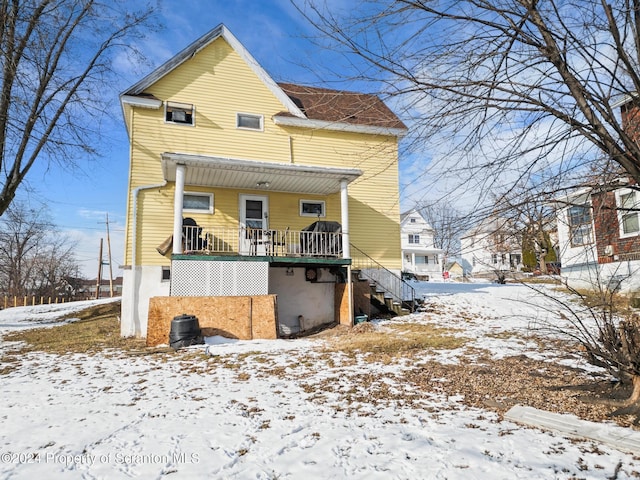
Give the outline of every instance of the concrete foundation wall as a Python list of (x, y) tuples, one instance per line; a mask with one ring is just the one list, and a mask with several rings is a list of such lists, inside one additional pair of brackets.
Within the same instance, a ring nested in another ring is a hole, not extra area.
[(121, 335), (125, 337), (135, 336), (140, 337), (145, 337), (147, 333), (147, 325), (149, 298), (156, 296), (168, 296), (170, 291), (170, 283), (162, 280), (162, 266), (141, 266), (134, 269), (126, 269), (123, 273), (123, 289), (121, 309)]
[(584, 290), (596, 290), (600, 288), (607, 288), (614, 289), (623, 294), (628, 294), (640, 292), (640, 261), (627, 261), (623, 262), (614, 262), (606, 264), (586, 264), (579, 266), (562, 267), (561, 274), (563, 278), (571, 288)]
[[(328, 269), (318, 268), (319, 282), (315, 283), (305, 280), (305, 268), (299, 267), (297, 268), (270, 268), (269, 273), (269, 293), (277, 295), (278, 321), (284, 333), (296, 333), (335, 321), (334, 302), (335, 288), (335, 277), (329, 273)], [(302, 316), (302, 326), (298, 319)]]

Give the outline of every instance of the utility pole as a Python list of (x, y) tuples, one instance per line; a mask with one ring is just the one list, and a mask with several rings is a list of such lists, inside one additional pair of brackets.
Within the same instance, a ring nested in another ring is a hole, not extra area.
[[(106, 213), (106, 229), (108, 254), (109, 276), (110, 297), (112, 298), (114, 296), (113, 285), (112, 261), (110, 241), (109, 220), (108, 213)], [(100, 261), (100, 268), (102, 265), (106, 265), (106, 263), (102, 262), (102, 255)], [(101, 221), (97, 223), (102, 223)]]
[(107, 239), (108, 253), (109, 273), (110, 295), (111, 299), (114, 296), (113, 285), (112, 262), (111, 249), (110, 243), (109, 224), (108, 211), (106, 214), (106, 227)]
[(98, 299), (100, 298), (100, 289), (102, 274), (102, 262), (103, 244), (103, 240), (101, 237), (100, 242), (99, 255), (98, 270), (97, 279), (96, 290), (96, 294), (95, 298)]

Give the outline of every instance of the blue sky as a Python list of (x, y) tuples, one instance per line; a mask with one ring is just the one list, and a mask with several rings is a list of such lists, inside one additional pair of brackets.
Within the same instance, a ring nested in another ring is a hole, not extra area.
[[(115, 66), (121, 71), (120, 81), (108, 92), (101, 92), (113, 96), (113, 107), (104, 125), (99, 158), (87, 158), (74, 171), (53, 165), (47, 169), (41, 165), (32, 170), (19, 197), (41, 202), (48, 205), (54, 221), (62, 231), (69, 233), (78, 242), (77, 257), (84, 275), (94, 279), (97, 273), (100, 238), (104, 239), (104, 260), (107, 260), (106, 228), (105, 221), (108, 213), (110, 224), (112, 263), (115, 277), (119, 274), (118, 266), (124, 262), (123, 242), (128, 174), (128, 141), (122, 118), (118, 94), (192, 42), (219, 24), (224, 23), (270, 75), (277, 81), (290, 81), (303, 84), (323, 85), (334, 88), (358, 88), (352, 84), (341, 83), (333, 73), (346, 63), (342, 55), (323, 49), (307, 38), (318, 34), (288, 0), (161, 0), (161, 8), (158, 13), (161, 29), (148, 35), (139, 45), (149, 62), (143, 65), (135, 64), (128, 58), (120, 58)], [(348, 5), (349, 1), (333, 0), (334, 7), (339, 8), (341, 4)], [(103, 277), (107, 278), (108, 270), (107, 266)]]

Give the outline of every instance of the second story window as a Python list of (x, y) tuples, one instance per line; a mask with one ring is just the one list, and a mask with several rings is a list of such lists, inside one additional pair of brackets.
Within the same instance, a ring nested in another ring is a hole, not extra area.
[(165, 113), (165, 121), (169, 123), (175, 123), (189, 125), (194, 125), (194, 106), (191, 104), (172, 102), (166, 102)]
[(640, 223), (639, 219), (640, 209), (640, 193), (633, 190), (624, 190), (616, 193), (617, 206), (619, 210), (620, 237), (634, 236), (640, 234)]
[(417, 244), (420, 242), (420, 238), (418, 234), (409, 234), (408, 237), (408, 243), (411, 244)]
[(577, 206), (573, 206), (568, 209), (568, 220), (571, 245), (574, 246), (578, 246), (588, 244), (592, 242), (591, 237), (591, 213), (589, 205), (579, 205)]
[(237, 113), (237, 128), (241, 129), (245, 129), (261, 131), (263, 130), (263, 116), (261, 115), (248, 114), (242, 113)]

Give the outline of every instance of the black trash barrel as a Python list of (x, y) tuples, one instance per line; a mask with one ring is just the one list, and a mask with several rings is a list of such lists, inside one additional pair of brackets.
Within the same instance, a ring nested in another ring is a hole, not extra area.
[(177, 349), (193, 345), (204, 343), (199, 326), (198, 318), (193, 315), (182, 314), (182, 315), (174, 317), (171, 323), (171, 328), (169, 336), (169, 343), (172, 348)]

